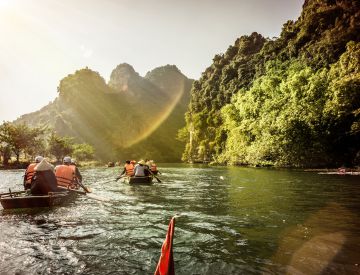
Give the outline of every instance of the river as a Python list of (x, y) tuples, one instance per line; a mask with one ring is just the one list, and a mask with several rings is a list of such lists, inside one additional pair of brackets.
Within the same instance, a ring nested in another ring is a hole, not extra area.
[[(129, 186), (113, 180), (118, 174), (119, 168), (107, 168), (81, 169), (84, 179), (83, 183), (91, 188), (93, 193), (111, 201), (99, 201), (81, 195), (68, 205), (49, 209), (7, 211), (0, 208), (0, 274), (153, 274), (158, 260), (171, 216), (177, 215), (174, 242), (175, 274), (360, 274), (360, 176), (322, 175), (312, 172), (278, 169), (230, 167), (210, 167), (198, 165), (164, 164), (159, 168), (162, 173), (159, 177), (162, 182), (149, 186)], [(9, 187), (13, 191), (21, 189), (23, 170), (0, 171), (0, 192), (7, 192)]]

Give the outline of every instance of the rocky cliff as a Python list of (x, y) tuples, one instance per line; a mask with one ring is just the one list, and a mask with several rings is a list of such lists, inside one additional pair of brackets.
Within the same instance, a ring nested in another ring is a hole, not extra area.
[(79, 70), (61, 80), (58, 89), (58, 97), (52, 102), (38, 111), (21, 116), (16, 122), (24, 122), (33, 126), (44, 124), (52, 128), (60, 135), (74, 137), (77, 142), (87, 142), (94, 146), (98, 157), (104, 160), (123, 160), (129, 158), (152, 158), (158, 161), (180, 161), (184, 144), (176, 139), (177, 131), (185, 125), (184, 117), (189, 99), (189, 93), (192, 81), (185, 76), (174, 66), (169, 65), (152, 70), (144, 77), (140, 76), (131, 65), (125, 63), (117, 66), (112, 72), (108, 84), (98, 73), (87, 68)]

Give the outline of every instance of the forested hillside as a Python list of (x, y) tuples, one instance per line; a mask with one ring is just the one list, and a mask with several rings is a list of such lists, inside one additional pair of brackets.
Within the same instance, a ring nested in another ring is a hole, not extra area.
[(216, 55), (211, 66), (206, 69), (199, 80), (193, 83), (189, 108), (186, 114), (186, 126), (178, 135), (187, 142), (183, 157), (185, 161), (193, 162), (197, 161), (235, 164), (292, 166), (296, 167), (354, 165), (360, 165), (360, 2), (345, 0), (309, 0), (304, 3), (301, 15), (296, 22), (290, 21), (285, 23), (279, 38), (273, 39), (265, 38), (257, 33), (241, 37), (223, 54)]
[(46, 125), (55, 130), (58, 135), (74, 137), (76, 142), (85, 142), (94, 146), (96, 156), (104, 160), (122, 160), (131, 158), (136, 159), (142, 157), (154, 158), (158, 161), (180, 161), (184, 143), (176, 139), (177, 130), (185, 125), (184, 115), (189, 99), (189, 93), (192, 81), (186, 77), (174, 66), (169, 65), (157, 68), (142, 77), (128, 64), (121, 64), (113, 70), (108, 84), (98, 73), (87, 68), (79, 70), (61, 80), (58, 89), (59, 94), (55, 101), (36, 112), (24, 115), (15, 122), (18, 123), (25, 123), (31, 126)]

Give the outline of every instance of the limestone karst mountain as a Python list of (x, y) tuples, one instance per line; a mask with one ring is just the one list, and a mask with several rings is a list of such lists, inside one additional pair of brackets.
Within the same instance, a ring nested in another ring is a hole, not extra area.
[(140, 76), (131, 65), (123, 63), (117, 66), (112, 72), (108, 84), (98, 73), (87, 68), (79, 70), (61, 80), (58, 89), (59, 96), (52, 102), (38, 111), (21, 116), (16, 122), (24, 122), (32, 126), (44, 124), (52, 128), (60, 135), (74, 137), (77, 142), (86, 142), (91, 144), (95, 147), (96, 155), (104, 160), (123, 160), (127, 158), (135, 158), (146, 157), (153, 158), (159, 161), (179, 161), (184, 147), (183, 143), (176, 139), (177, 131), (185, 125), (184, 115), (189, 101), (189, 93), (192, 81), (182, 74), (176, 66), (168, 65), (157, 68), (147, 73), (145, 77)]

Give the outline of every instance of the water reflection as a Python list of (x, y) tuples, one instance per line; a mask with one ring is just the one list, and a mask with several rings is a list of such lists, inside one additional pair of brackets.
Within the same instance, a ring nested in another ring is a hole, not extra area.
[[(358, 177), (341, 177), (287, 170), (176, 165), (162, 165), (162, 183), (156, 183), (152, 186), (129, 186), (113, 180), (119, 171), (115, 168), (91, 169), (82, 171), (85, 183), (90, 186), (94, 194), (108, 198), (110, 202), (101, 202), (82, 196), (68, 205), (52, 209), (32, 210), (10, 212), (2, 210), (0, 218), (0, 269), (2, 273), (45, 274), (112, 274), (152, 274), (155, 269), (170, 218), (176, 214), (180, 214), (175, 229), (174, 252), (176, 274), (285, 274), (357, 273), (359, 268), (356, 264), (359, 259), (359, 200)], [(0, 191), (5, 192), (9, 187), (13, 190), (20, 188), (22, 171), (0, 171)]]

